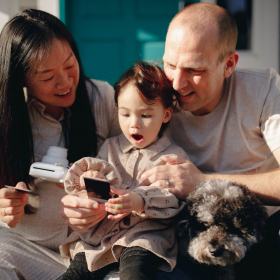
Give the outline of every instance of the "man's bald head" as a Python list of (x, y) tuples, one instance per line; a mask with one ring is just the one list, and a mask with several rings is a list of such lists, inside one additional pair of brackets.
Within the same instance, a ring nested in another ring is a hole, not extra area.
[(236, 47), (237, 39), (237, 26), (235, 20), (231, 14), (226, 10), (218, 5), (206, 3), (196, 3), (188, 6), (181, 10), (172, 20), (169, 26), (168, 32), (174, 28), (181, 28), (191, 30), (192, 33), (197, 34), (205, 34), (210, 33), (215, 34), (216, 46), (220, 53), (219, 56), (220, 63), (226, 56), (235, 51)]

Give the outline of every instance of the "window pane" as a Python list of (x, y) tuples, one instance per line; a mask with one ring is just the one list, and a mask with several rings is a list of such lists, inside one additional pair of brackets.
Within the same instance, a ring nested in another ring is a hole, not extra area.
[(217, 4), (227, 9), (234, 17), (237, 23), (238, 31), (237, 50), (250, 50), (251, 48), (252, 23), (252, 0), (217, 0)]

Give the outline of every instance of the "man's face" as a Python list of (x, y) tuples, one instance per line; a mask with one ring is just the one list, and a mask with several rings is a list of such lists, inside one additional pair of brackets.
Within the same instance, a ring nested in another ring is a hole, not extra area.
[(174, 26), (170, 26), (166, 39), (165, 52), (163, 57), (164, 63), (164, 69), (167, 76), (173, 84), (173, 88), (179, 93), (179, 102), (182, 109), (191, 112), (196, 115), (204, 115), (213, 111), (219, 103), (222, 97), (224, 78), (224, 70), (226, 66), (226, 62), (218, 62), (219, 50), (216, 46), (217, 38), (216, 32), (209, 28), (207, 32), (195, 32), (186, 27)]

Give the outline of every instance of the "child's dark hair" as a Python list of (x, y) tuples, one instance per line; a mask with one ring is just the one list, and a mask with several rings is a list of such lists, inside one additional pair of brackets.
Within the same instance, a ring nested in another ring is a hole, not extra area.
[[(159, 98), (165, 108), (171, 107), (174, 111), (177, 107), (177, 92), (173, 88), (171, 82), (167, 78), (162, 68), (153, 64), (149, 62), (137, 61), (135, 65), (126, 71), (114, 85), (115, 95), (115, 103), (118, 107), (118, 97), (121, 91), (126, 85), (130, 83), (135, 86), (138, 90), (139, 94), (143, 101), (147, 104), (154, 104)], [(159, 133), (160, 138), (165, 130), (166, 130), (168, 123), (163, 123)]]

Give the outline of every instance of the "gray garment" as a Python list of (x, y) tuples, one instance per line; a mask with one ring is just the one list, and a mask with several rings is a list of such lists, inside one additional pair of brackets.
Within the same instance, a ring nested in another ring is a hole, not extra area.
[[(39, 202), (35, 199), (28, 201), (34, 205), (39, 204), (39, 210), (34, 214), (29, 215), (25, 214), (23, 218), (16, 228), (12, 229), (8, 229), (0, 226), (0, 279), (21, 279), (22, 276), (27, 280), (44, 280), (56, 279), (65, 272), (70, 260), (63, 259), (58, 252), (58, 246), (65, 241), (68, 232), (68, 228), (59, 214), (61, 206), (60, 200), (65, 194), (64, 189), (57, 187), (54, 183), (40, 180), (35, 180), (36, 190), (40, 195)], [(90, 103), (93, 109), (97, 129), (98, 145), (99, 149), (105, 138), (118, 135), (120, 132), (117, 116), (117, 109), (114, 103), (114, 92), (112, 87), (107, 83), (94, 80), (93, 81), (97, 89), (88, 82), (87, 84), (88, 88)], [(62, 136), (62, 124), (63, 117), (58, 121), (45, 113), (45, 106), (33, 98), (28, 104), (34, 141), (35, 161), (41, 161), (42, 157), (46, 154), (47, 150), (50, 145), (59, 146), (64, 147), (64, 140)]]
[[(183, 148), (189, 156), (191, 161), (204, 173), (241, 173), (252, 174), (272, 170), (279, 167), (279, 165), (271, 152), (280, 147), (280, 79), (278, 74), (274, 69), (262, 70), (254, 70), (238, 69), (225, 81), (223, 98), (218, 106), (209, 114), (202, 116), (195, 116), (191, 112), (181, 111), (173, 115), (167, 134), (171, 142)], [(276, 209), (270, 208), (272, 214)]]
[[(147, 249), (162, 259), (158, 268), (167, 271), (171, 271), (176, 264), (177, 248), (175, 229), (173, 218), (183, 209), (185, 203), (180, 203), (174, 195), (163, 189), (153, 186), (138, 186), (142, 173), (153, 167), (166, 164), (162, 159), (163, 156), (172, 155), (178, 155), (183, 161), (189, 157), (186, 154), (180, 147), (172, 145), (167, 137), (163, 136), (149, 146), (142, 149), (136, 149), (122, 133), (120, 136), (107, 139), (101, 148), (97, 158), (87, 157), (81, 159), (75, 162), (68, 172), (65, 181), (65, 189), (67, 193), (75, 193), (82, 190), (79, 184), (80, 176), (88, 170), (98, 171), (104, 175), (110, 183), (110, 185), (120, 189), (125, 189), (136, 193), (144, 200), (144, 208), (143, 212), (132, 211), (132, 213), (119, 221), (110, 220), (106, 217), (98, 224), (92, 227), (84, 233), (74, 232), (67, 238), (66, 243), (61, 246), (61, 254), (67, 257), (73, 257), (77, 253), (81, 251), (85, 251), (88, 268), (91, 272), (97, 270), (111, 263), (118, 261), (124, 247), (129, 247), (138, 246)], [(76, 246), (77, 242), (81, 244)]]
[(274, 169), (279, 166), (272, 153), (276, 149), (280, 147), (280, 98), (280, 79), (278, 74), (273, 70), (260, 71), (242, 70), (234, 70), (232, 75), (225, 81), (225, 89), (223, 97), (219, 105), (209, 114), (202, 116), (196, 116), (189, 112), (183, 111), (174, 114), (171, 120), (168, 132), (168, 136), (171, 141), (184, 149), (192, 161), (202, 172), (209, 173), (250, 173), (261, 172)]

